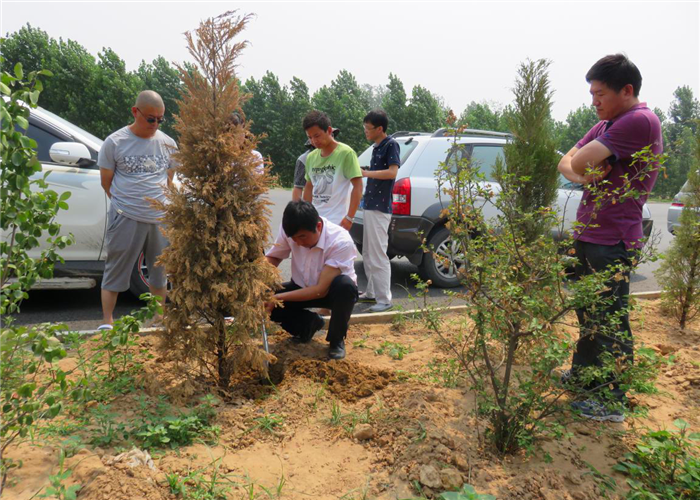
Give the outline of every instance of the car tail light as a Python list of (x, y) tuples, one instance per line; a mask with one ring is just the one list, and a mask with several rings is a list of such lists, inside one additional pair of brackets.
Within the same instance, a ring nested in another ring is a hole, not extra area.
[(676, 207), (683, 207), (684, 205), (683, 203), (675, 202), (671, 204), (671, 206)]
[(392, 206), (393, 215), (410, 215), (411, 211), (411, 184), (409, 178), (402, 178), (395, 182), (392, 194), (393, 203)]

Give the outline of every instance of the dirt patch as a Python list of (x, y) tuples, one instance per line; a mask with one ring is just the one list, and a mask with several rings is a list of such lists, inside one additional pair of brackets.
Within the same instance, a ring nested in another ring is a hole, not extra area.
[[(672, 428), (672, 421), (683, 417), (695, 431), (700, 429), (700, 336), (697, 326), (680, 332), (661, 312), (657, 302), (644, 302), (631, 316), (636, 345), (644, 345), (672, 363), (662, 368), (657, 381), (658, 393), (635, 396), (635, 403), (649, 407), (649, 416), (620, 424), (568, 423), (566, 438), (543, 440), (540, 449), (503, 458), (495, 454), (485, 438), (486, 424), (473, 416), (475, 402), (464, 378), (454, 377), (445, 348), (421, 326), (408, 323), (399, 331), (376, 325), (353, 325), (347, 340), (347, 359), (340, 361), (327, 361), (328, 344), (318, 337), (308, 344), (293, 344), (286, 334), (270, 334), (271, 349), (278, 362), (270, 367), (280, 375), (273, 385), (264, 385), (257, 374), (237, 374), (228, 397), (217, 403), (214, 424), (221, 428), (217, 442), (153, 451), (156, 471), (143, 467), (128, 468), (123, 464), (111, 464), (104, 456), (118, 454), (118, 449), (80, 451), (66, 463), (73, 469), (70, 481), (83, 487), (78, 499), (172, 499), (164, 474), (217, 473), (231, 486), (228, 498), (248, 498), (250, 490), (261, 499), (280, 489), (280, 498), (329, 500), (360, 498), (383, 500), (419, 497), (416, 484), (428, 498), (466, 482), (478, 490), (506, 500), (591, 500), (600, 498), (600, 477), (590, 467), (615, 480), (624, 496), (625, 478), (612, 469), (644, 428)], [(164, 358), (154, 358), (145, 365), (145, 389), (126, 395), (112, 405), (120, 420), (138, 418), (139, 397), (163, 398), (186, 411), (207, 388), (187, 380)], [(48, 476), (57, 472), (57, 447), (32, 446), (26, 443), (10, 451), (10, 456), (23, 459), (24, 466), (13, 473), (15, 481), (7, 491), (8, 498), (27, 500), (47, 485)], [(90, 422), (76, 432), (88, 449), (94, 423)], [(575, 317), (563, 332), (576, 336)], [(131, 443), (120, 442), (113, 445), (129, 450)], [(143, 347), (152, 343), (144, 338)]]
[(376, 392), (384, 388), (397, 378), (394, 374), (385, 370), (378, 370), (349, 361), (345, 360), (330, 363), (317, 360), (300, 360), (294, 362), (289, 368), (289, 375), (302, 376), (327, 385), (330, 391), (344, 401), (353, 401), (371, 396)]

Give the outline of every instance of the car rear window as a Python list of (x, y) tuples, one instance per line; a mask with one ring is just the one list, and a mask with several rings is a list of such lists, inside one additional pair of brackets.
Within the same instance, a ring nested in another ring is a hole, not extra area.
[[(414, 150), (418, 143), (411, 138), (406, 138), (404, 139), (398, 139), (395, 141), (399, 144), (400, 150), (400, 160), (402, 165), (404, 164)], [(371, 161), (373, 146), (369, 146), (358, 158), (359, 164), (362, 166), (369, 166)]]

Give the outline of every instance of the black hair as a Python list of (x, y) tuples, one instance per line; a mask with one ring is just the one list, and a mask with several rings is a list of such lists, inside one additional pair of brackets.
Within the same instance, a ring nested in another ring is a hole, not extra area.
[(586, 80), (589, 84), (592, 80), (600, 81), (616, 92), (620, 92), (627, 84), (631, 84), (633, 88), (634, 96), (638, 98), (642, 83), (642, 77), (640, 72), (636, 65), (629, 60), (624, 54), (615, 54), (606, 56), (597, 61), (586, 74)]
[(241, 125), (245, 122), (245, 117), (241, 115), (240, 111), (234, 111), (226, 118), (226, 123), (228, 127), (237, 127)]
[(387, 133), (389, 121), (387, 115), (384, 111), (379, 109), (375, 109), (367, 113), (363, 120), (363, 123), (369, 123), (375, 127), (382, 127), (384, 133)]
[(330, 119), (326, 114), (322, 112), (317, 110), (313, 110), (306, 115), (303, 120), (302, 124), (304, 130), (308, 130), (310, 128), (314, 126), (318, 126), (321, 130), (326, 131), (331, 127), (331, 123)]
[(295, 201), (289, 202), (284, 211), (282, 221), (282, 227), (285, 233), (289, 237), (293, 237), (301, 230), (305, 230), (316, 233), (317, 224), (321, 220), (317, 211), (312, 203), (301, 200)]

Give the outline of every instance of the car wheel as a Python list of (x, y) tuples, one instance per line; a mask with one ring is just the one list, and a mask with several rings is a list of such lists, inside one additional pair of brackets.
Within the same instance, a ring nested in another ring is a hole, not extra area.
[[(132, 271), (130, 279), (130, 292), (137, 297), (144, 293), (150, 292), (148, 279), (149, 273), (145, 261), (145, 257), (143, 252), (141, 252)], [(167, 289), (171, 290), (171, 284), (168, 280)]]
[(459, 244), (451, 239), (449, 230), (445, 227), (442, 227), (431, 236), (427, 246), (434, 251), (425, 253), (419, 269), (421, 277), (425, 280), (430, 280), (434, 286), (442, 288), (452, 288), (460, 285), (460, 281), (456, 271), (466, 264), (465, 255), (459, 250)]

